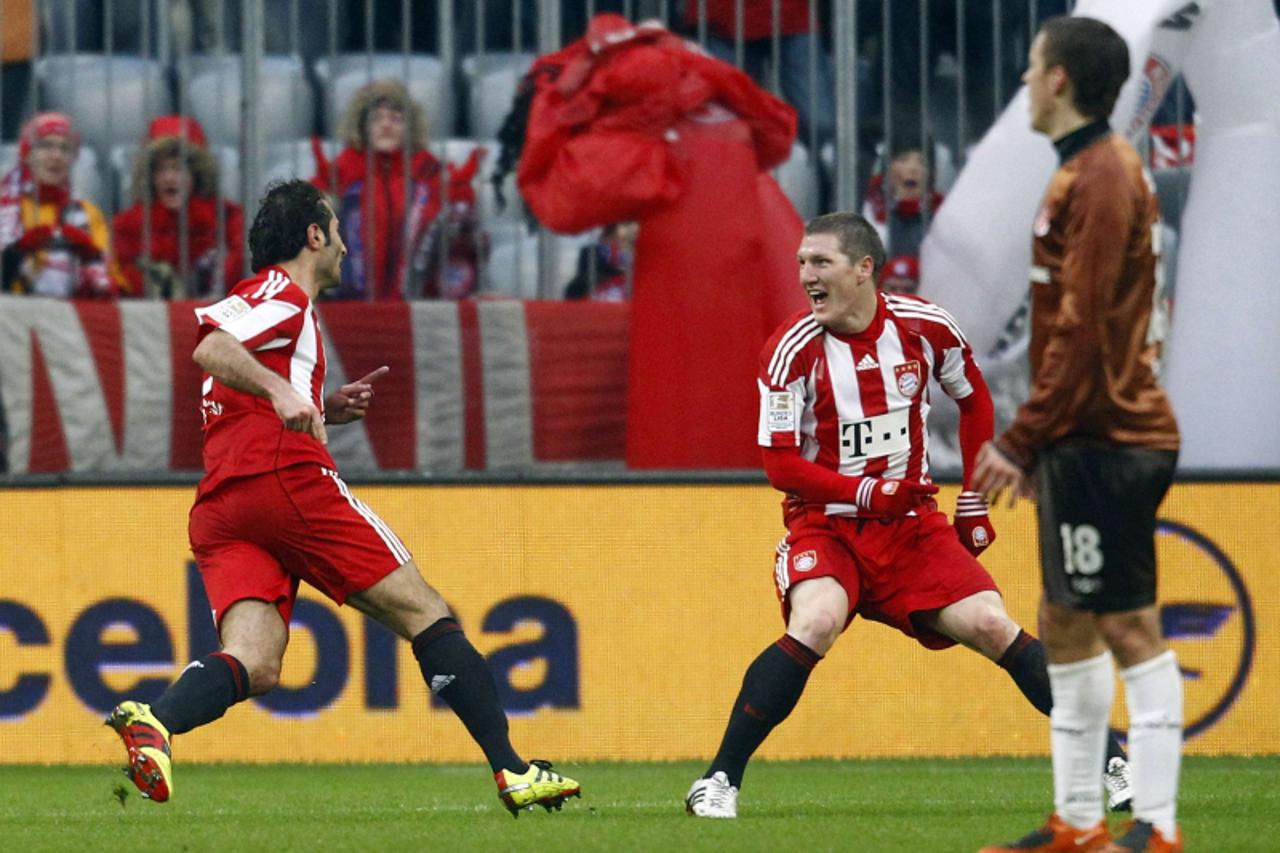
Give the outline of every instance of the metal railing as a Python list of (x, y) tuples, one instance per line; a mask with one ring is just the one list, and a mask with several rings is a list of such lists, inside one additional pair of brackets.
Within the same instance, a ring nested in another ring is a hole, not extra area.
[[(993, 121), (1015, 90), (1030, 41), (1045, 16), (1070, 11), (1071, 0), (593, 0), (437, 0), (433, 4), (400, 0), (212, 0), (208, 2), (40, 0), (30, 47), (36, 73), (25, 75), (25, 92), (0, 84), (0, 112), (27, 115), (49, 109), (68, 111), (77, 121), (94, 162), (76, 176), (109, 218), (132, 202), (124, 179), (150, 116), (172, 111), (202, 120), (225, 176), (220, 186), (246, 207), (240, 242), (245, 243), (256, 200), (268, 179), (288, 175), (309, 178), (315, 168), (305, 139), (314, 132), (335, 150), (338, 120), (357, 82), (389, 75), (403, 80), (434, 120), (432, 148), (442, 159), (464, 137), (494, 148), (497, 126), (533, 53), (548, 53), (580, 35), (592, 14), (611, 10), (634, 20), (653, 18), (753, 73), (761, 84), (790, 101), (802, 118), (793, 160), (779, 169), (779, 179), (802, 215), (862, 207), (870, 178), (902, 149), (919, 147), (932, 169), (931, 185), (944, 191), (964, 163), (967, 149)], [(560, 297), (579, 250), (596, 235), (565, 237), (530, 228), (524, 210), (497, 212), (486, 179), (498, 152), (490, 150), (477, 188), (491, 251), (479, 251), (482, 291), (545, 299)], [(192, 265), (185, 208), (181, 208), (178, 278), (189, 279)], [(456, 237), (445, 218), (433, 237), (443, 258)], [(763, 13), (771, 25), (766, 36), (747, 31), (746, 22)], [(152, 246), (150, 194), (143, 195), (145, 243)], [(1189, 116), (1184, 89), (1175, 95), (1178, 126)], [(218, 207), (218, 244), (225, 249), (227, 221)], [(13, 164), (12, 144), (0, 153), (0, 168)], [(408, 174), (413, 151), (406, 138), (402, 164)], [(414, 203), (406, 180), (400, 206)], [(400, 243), (410, 245), (407, 219)], [(791, 23), (798, 6), (805, 25)], [(6, 65), (0, 81), (18, 72)]]

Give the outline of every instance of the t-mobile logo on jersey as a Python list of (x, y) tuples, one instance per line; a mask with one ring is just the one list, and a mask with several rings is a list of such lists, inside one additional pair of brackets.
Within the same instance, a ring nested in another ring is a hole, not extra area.
[(908, 420), (909, 409), (904, 408), (858, 421), (840, 421), (840, 434), (841, 462), (847, 462), (887, 456), (910, 450), (910, 440)]

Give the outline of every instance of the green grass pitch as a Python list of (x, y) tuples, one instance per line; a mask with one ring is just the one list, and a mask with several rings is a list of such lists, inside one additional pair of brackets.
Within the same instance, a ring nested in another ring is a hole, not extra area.
[[(749, 769), (737, 821), (696, 820), (683, 814), (682, 797), (703, 764), (585, 764), (559, 767), (582, 782), (585, 794), (556, 813), (524, 812), (514, 821), (499, 803), (490, 775), (479, 765), (177, 765), (174, 800), (164, 805), (143, 801), (130, 786), (123, 807), (111, 793), (117, 782), (129, 783), (114, 767), (0, 767), (0, 850), (277, 851), (525, 850), (570, 851), (912, 851), (916, 853), (970, 853), (985, 843), (1011, 840), (1039, 823), (1052, 805), (1049, 759), (914, 760), (755, 762)], [(1280, 812), (1280, 758), (1191, 758), (1185, 759), (1180, 815), (1188, 852), (1280, 851), (1276, 820)]]

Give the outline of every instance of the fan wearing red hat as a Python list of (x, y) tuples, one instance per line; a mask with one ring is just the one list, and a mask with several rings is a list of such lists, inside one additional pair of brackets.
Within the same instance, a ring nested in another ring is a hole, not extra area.
[(61, 298), (114, 296), (115, 290), (108, 268), (109, 235), (105, 217), (91, 201), (71, 197), (71, 170), (79, 154), (80, 139), (69, 117), (60, 113), (38, 113), (23, 126), (20, 137), (18, 165), (0, 180), (0, 290)]
[(914, 256), (906, 255), (898, 255), (886, 261), (880, 272), (879, 281), (879, 288), (884, 291), (892, 293), (913, 294), (918, 290), (920, 278), (918, 261)]
[(134, 159), (132, 179), (133, 205), (116, 215), (112, 223), (124, 295), (166, 298), (193, 298), (222, 294), (239, 280), (243, 267), (243, 212), (239, 205), (217, 197), (217, 162), (206, 146), (206, 137), (197, 119), (178, 115), (157, 116), (149, 126), (147, 138)]

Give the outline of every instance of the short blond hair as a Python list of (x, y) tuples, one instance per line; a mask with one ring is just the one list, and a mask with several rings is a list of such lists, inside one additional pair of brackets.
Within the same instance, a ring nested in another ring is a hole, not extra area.
[(855, 265), (863, 256), (870, 256), (874, 264), (874, 273), (877, 278), (885, 262), (885, 251), (882, 240), (872, 224), (864, 217), (859, 214), (847, 212), (835, 212), (821, 215), (809, 220), (805, 225), (804, 234), (831, 234), (836, 236), (840, 251)]

